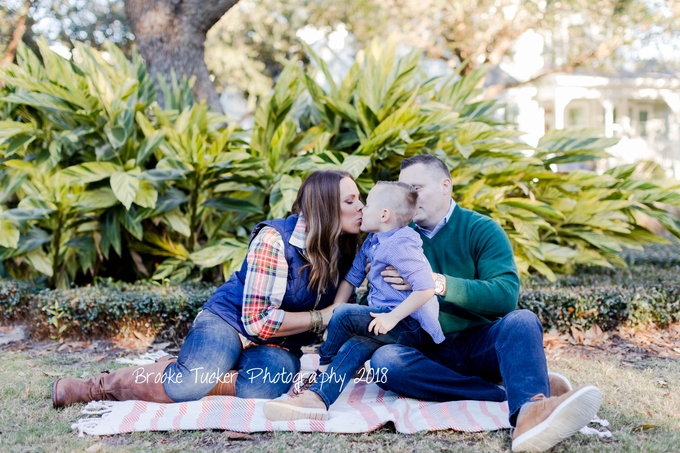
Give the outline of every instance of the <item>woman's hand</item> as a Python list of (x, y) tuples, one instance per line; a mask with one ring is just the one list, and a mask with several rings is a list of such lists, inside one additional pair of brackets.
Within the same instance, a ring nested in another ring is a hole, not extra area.
[(387, 266), (384, 271), (381, 272), (381, 275), (386, 283), (389, 283), (394, 289), (402, 291), (405, 290), (412, 290), (411, 286), (399, 273), (393, 266)]
[(325, 327), (327, 327), (329, 323), (332, 316), (333, 311), (341, 305), (343, 305), (343, 303), (339, 303), (337, 302), (319, 311), (322, 313), (323, 325)]

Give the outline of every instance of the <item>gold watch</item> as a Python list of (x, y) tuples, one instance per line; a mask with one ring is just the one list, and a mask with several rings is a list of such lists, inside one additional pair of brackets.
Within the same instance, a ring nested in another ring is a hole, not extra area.
[(440, 296), (444, 296), (445, 286), (445, 278), (443, 274), (437, 274), (437, 276), (435, 282), (435, 294)]

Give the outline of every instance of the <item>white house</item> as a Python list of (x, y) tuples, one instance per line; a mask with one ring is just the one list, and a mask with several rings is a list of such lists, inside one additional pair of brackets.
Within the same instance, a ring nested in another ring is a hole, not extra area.
[(517, 121), (519, 129), (527, 132), (527, 141), (534, 145), (547, 130), (571, 128), (586, 128), (600, 130), (603, 136), (620, 138), (620, 142), (608, 150), (614, 157), (596, 164), (596, 169), (603, 170), (611, 166), (643, 160), (654, 161), (666, 169), (667, 175), (680, 179), (680, 75), (649, 72), (645, 74), (633, 74), (621, 73), (611, 76), (592, 74), (553, 74), (542, 78), (536, 83), (509, 90), (502, 95), (508, 105), (506, 116), (508, 120)]

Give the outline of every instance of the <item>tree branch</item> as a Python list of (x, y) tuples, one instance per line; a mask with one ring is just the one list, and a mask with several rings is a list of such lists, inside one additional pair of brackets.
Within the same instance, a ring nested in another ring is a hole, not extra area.
[(186, 6), (189, 17), (195, 27), (199, 30), (207, 33), (214, 24), (219, 21), (224, 14), (236, 4), (240, 0), (222, 0), (201, 2), (193, 0), (189, 0), (184, 2)]
[[(214, 111), (222, 112), (219, 97), (210, 78), (210, 74), (204, 60), (206, 33), (230, 8), (236, 4), (238, 0), (215, 0), (204, 2), (197, 0), (125, 0), (126, 14), (140, 50), (151, 76), (156, 80), (158, 73), (168, 82), (173, 69), (178, 78), (184, 75), (197, 77), (192, 91), (197, 100), (205, 100)], [(158, 90), (157, 101), (163, 106), (165, 101), (162, 92)]]
[(26, 24), (25, 26), (26, 18), (31, 2), (27, 0), (19, 12), (20, 16), (17, 22), (17, 24), (13, 32), (12, 38), (6, 49), (0, 66), (6, 66), (10, 64), (14, 61), (19, 43), (20, 43), (26, 30)]

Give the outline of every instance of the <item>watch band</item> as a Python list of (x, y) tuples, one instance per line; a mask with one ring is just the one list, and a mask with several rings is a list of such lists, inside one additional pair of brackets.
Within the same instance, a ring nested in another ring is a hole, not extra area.
[(444, 275), (440, 274), (437, 274), (437, 277), (435, 283), (435, 294), (439, 296), (442, 296), (444, 292), (445, 284), (445, 279)]

